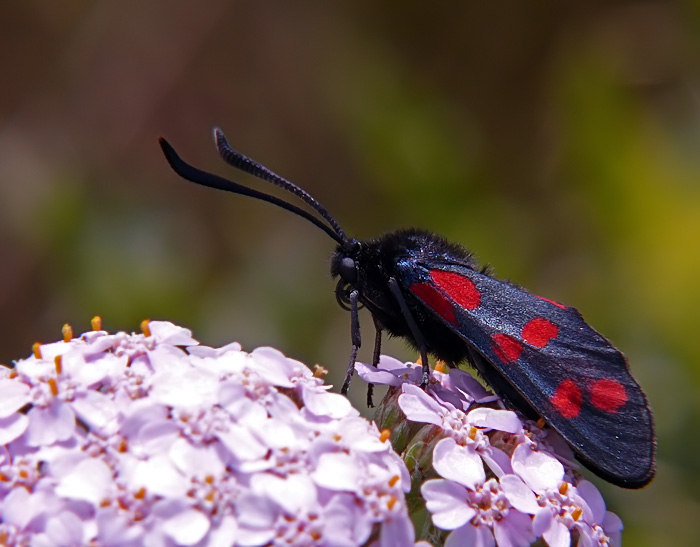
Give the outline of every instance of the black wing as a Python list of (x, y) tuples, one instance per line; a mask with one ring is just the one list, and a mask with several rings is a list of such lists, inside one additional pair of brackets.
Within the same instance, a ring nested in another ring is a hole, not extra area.
[(400, 283), (404, 286), (477, 353), (475, 361), (482, 357), (498, 374), (486, 370), (485, 377), (500, 391), (498, 384), (510, 386), (556, 430), (567, 440), (583, 463), (606, 480), (621, 486), (635, 488), (648, 484), (655, 472), (655, 440), (652, 414), (643, 391), (631, 375), (625, 357), (605, 338), (588, 325), (577, 310), (532, 294), (520, 288), (463, 265), (432, 260), (428, 262), (402, 262), (397, 269)]

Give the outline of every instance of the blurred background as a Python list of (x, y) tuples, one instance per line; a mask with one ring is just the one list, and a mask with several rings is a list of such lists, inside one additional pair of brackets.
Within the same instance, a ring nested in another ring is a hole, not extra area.
[[(696, 2), (499, 3), (440, 4), (353, 2), (117, 2), (65, 0), (61, 2), (3, 2), (0, 8), (0, 307), (0, 363), (27, 356), (33, 342), (57, 340), (66, 321), (79, 333), (89, 329), (90, 317), (100, 314), (106, 329), (135, 331), (143, 318), (172, 320), (192, 329), (196, 338), (211, 346), (238, 340), (247, 349), (270, 344), (309, 364), (322, 363), (338, 386), (350, 352), (349, 315), (337, 306), (327, 266), (333, 243), (309, 223), (267, 204), (186, 184), (167, 167), (156, 141), (165, 135), (185, 159), (205, 169), (266, 188), (220, 162), (212, 144), (211, 127), (221, 125), (232, 145), (306, 188), (330, 210), (348, 233), (362, 239), (404, 226), (419, 225), (467, 245), (502, 278), (509, 278), (539, 294), (572, 305), (625, 352), (655, 411), (659, 445), (657, 479), (642, 491), (625, 491), (596, 480), (611, 509), (623, 517), (626, 545), (694, 545), (700, 541), (700, 344), (698, 338), (700, 299), (700, 5)], [(370, 360), (374, 328), (365, 312), (362, 360)], [(417, 357), (399, 341), (385, 345), (386, 351), (406, 360)], [(361, 406), (365, 387), (357, 379), (353, 395)]]

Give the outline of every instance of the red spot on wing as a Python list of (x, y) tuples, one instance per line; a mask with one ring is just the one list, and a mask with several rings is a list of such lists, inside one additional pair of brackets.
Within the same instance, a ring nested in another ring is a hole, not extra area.
[(476, 309), (480, 304), (481, 298), (481, 294), (472, 281), (461, 275), (454, 272), (438, 270), (431, 270), (430, 275), (434, 282), (441, 288), (460, 306), (468, 310)]
[(625, 387), (618, 381), (610, 379), (602, 379), (593, 383), (590, 389), (591, 395), (591, 402), (597, 409), (613, 413), (626, 403), (628, 399)]
[(494, 351), (499, 358), (504, 362), (517, 361), (523, 349), (522, 344), (517, 340), (507, 335), (501, 333), (497, 333), (492, 337), (494, 342)]
[(567, 307), (564, 305), (557, 302), (541, 296), (536, 295), (537, 297), (538, 298), (545, 301), (550, 303), (562, 309), (566, 309)]
[(413, 293), (427, 304), (434, 311), (449, 323), (455, 324), (456, 320), (452, 306), (445, 298), (428, 283), (413, 283), (409, 288)]
[(525, 342), (537, 347), (544, 347), (549, 341), (557, 336), (559, 330), (557, 326), (548, 320), (541, 317), (538, 317), (528, 322), (524, 327), (522, 331), (522, 337)]
[(582, 390), (572, 379), (565, 379), (560, 383), (550, 401), (558, 412), (565, 418), (574, 418), (578, 416), (580, 412), (582, 403)]

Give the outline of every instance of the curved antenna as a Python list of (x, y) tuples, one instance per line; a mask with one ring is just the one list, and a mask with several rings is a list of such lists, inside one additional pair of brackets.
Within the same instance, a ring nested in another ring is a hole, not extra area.
[(216, 126), (213, 131), (218, 153), (228, 164), (238, 169), (275, 185), (294, 194), (321, 215), (328, 223), (333, 230), (344, 242), (349, 242), (348, 238), (337, 222), (323, 206), (307, 192), (295, 184), (273, 172), (269, 169), (234, 149), (230, 146), (223, 132)]
[(335, 231), (307, 211), (274, 196), (244, 186), (224, 178), (198, 169), (190, 165), (180, 158), (174, 149), (165, 139), (161, 137), (159, 143), (168, 162), (173, 170), (184, 179), (204, 186), (250, 197), (271, 203), (304, 218), (328, 234), (333, 240), (342, 245), (346, 243), (347, 239), (340, 229)]

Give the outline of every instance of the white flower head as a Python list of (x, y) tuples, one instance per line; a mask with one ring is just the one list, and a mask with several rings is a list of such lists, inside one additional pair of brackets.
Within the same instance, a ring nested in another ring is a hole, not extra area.
[(423, 500), (435, 527), (444, 531), (445, 545), (497, 545), (528, 546), (537, 538), (542, 538), (551, 547), (568, 547), (573, 537), (577, 537), (580, 545), (619, 545), (622, 523), (616, 515), (607, 511), (602, 497), (593, 484), (583, 479), (573, 464), (571, 451), (554, 431), (545, 431), (537, 424), (509, 410), (465, 371), (454, 369), (447, 374), (432, 370), (427, 389), (420, 389), (421, 365), (414, 363), (403, 363), (383, 357), (376, 368), (358, 364), (358, 372), (369, 383), (390, 385), (388, 394), (377, 411), (381, 427), (390, 427), (398, 433), (391, 436), (396, 449), (401, 452), (415, 475), (429, 478), (420, 486)]
[(168, 322), (145, 323), (143, 334), (109, 333), (100, 329), (55, 343), (36, 346), (33, 355), (0, 372), (0, 537), (6, 545), (182, 545), (299, 546), (413, 545), (415, 538), (404, 495), (411, 488), (408, 470), (375, 425), (360, 417), (345, 397), (332, 393), (306, 366), (269, 347), (245, 353), (237, 343), (215, 349), (200, 346), (188, 330)]

